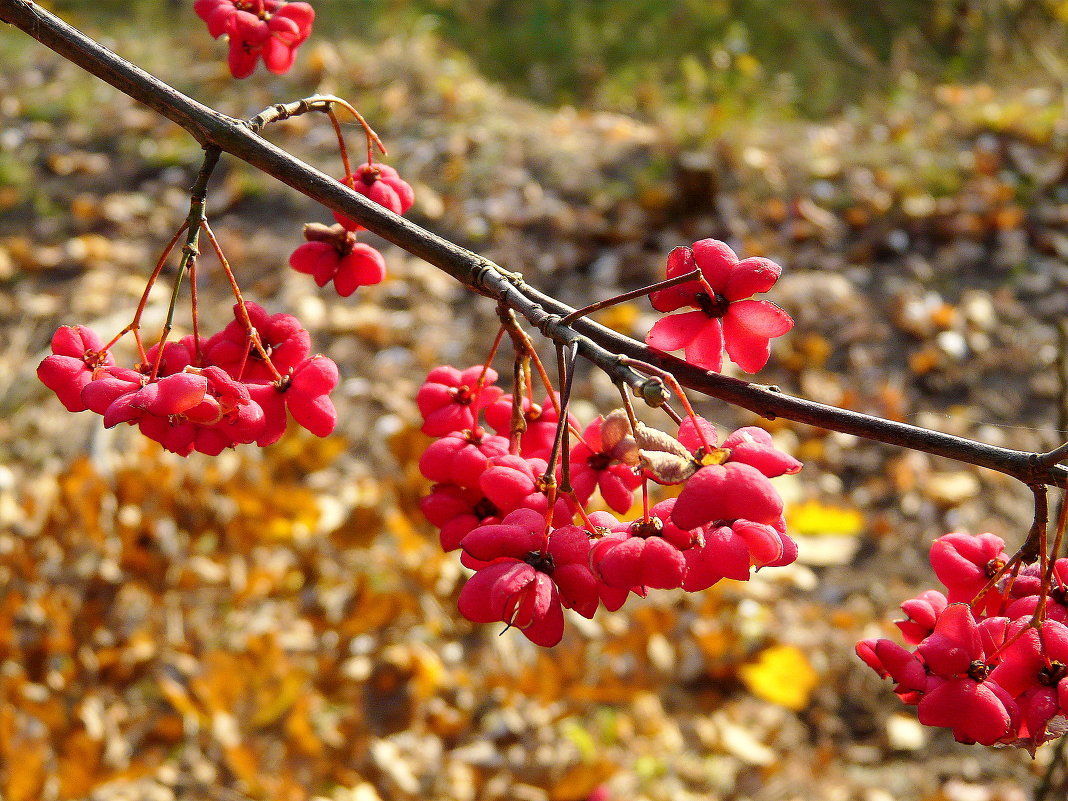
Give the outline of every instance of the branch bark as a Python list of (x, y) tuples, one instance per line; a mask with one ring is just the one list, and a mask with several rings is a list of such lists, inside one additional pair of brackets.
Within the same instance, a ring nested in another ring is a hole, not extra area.
[(109, 50), (29, 0), (0, 0), (0, 19), (22, 30), (45, 46), (181, 126), (205, 147), (215, 147), (248, 163), (335, 211), (357, 220), (368, 229), (449, 274), (469, 288), (513, 308), (556, 343), (568, 346), (577, 344), (582, 355), (640, 394), (651, 381), (627, 365), (627, 358), (643, 361), (670, 372), (686, 387), (773, 419), (778, 417), (992, 469), (1031, 485), (1067, 486), (1068, 466), (1044, 462), (1040, 454), (996, 447), (968, 439), (794, 397), (768, 387), (704, 371), (586, 319), (565, 325), (561, 321), (575, 309), (529, 286), (520, 276), (391, 212), (258, 136), (255, 124), (229, 117), (183, 94)]

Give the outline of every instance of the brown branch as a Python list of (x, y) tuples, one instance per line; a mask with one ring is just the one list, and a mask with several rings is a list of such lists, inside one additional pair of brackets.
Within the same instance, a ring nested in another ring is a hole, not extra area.
[(110, 51), (29, 0), (0, 0), (0, 18), (24, 31), (50, 49), (180, 125), (205, 146), (214, 146), (243, 160), (324, 205), (358, 221), (368, 229), (444, 271), (473, 290), (516, 310), (552, 340), (567, 347), (577, 344), (582, 355), (607, 372), (614, 381), (627, 384), (635, 394), (656, 405), (668, 397), (662, 381), (646, 378), (620, 360), (620, 356), (644, 362), (674, 375), (682, 385), (772, 419), (778, 417), (981, 466), (1012, 476), (1027, 484), (1066, 485), (1068, 466), (1042, 463), (1038, 454), (996, 447), (955, 436), (790, 396), (771, 388), (704, 371), (583, 318), (565, 326), (561, 321), (576, 310), (528, 286), (519, 276), (392, 213), (260, 137), (250, 123), (226, 116), (184, 95)]

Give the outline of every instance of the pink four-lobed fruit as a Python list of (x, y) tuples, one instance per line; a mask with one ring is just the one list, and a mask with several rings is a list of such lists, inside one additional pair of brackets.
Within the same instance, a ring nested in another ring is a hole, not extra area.
[(755, 373), (765, 366), (770, 354), (770, 340), (792, 329), (793, 321), (785, 311), (769, 301), (752, 299), (753, 295), (769, 291), (780, 276), (782, 267), (768, 259), (757, 257), (740, 260), (726, 243), (713, 239), (704, 239), (685, 247), (675, 248), (668, 257), (667, 278), (682, 276), (699, 269), (704, 282), (693, 280), (651, 293), (650, 299), (656, 311), (673, 312), (688, 306), (695, 310), (660, 318), (646, 336), (646, 344), (664, 351), (684, 350), (686, 361), (705, 369), (718, 372), (722, 366), (722, 353), (725, 348), (729, 358), (747, 373)]
[(254, 72), (257, 63), (261, 58), (269, 71), (278, 74), (287, 73), (293, 64), (297, 48), (309, 37), (315, 14), (314, 9), (307, 2), (285, 2), (281, 0), (195, 0), (194, 10), (208, 26), (209, 34), (216, 39), (226, 34), (229, 41), (228, 66), (234, 78), (246, 78)]
[[(310, 354), (310, 336), (294, 316), (282, 314), (270, 315), (255, 303), (248, 303), (234, 307), (235, 320), (222, 331), (197, 343), (190, 337), (150, 348), (136, 370), (117, 366), (96, 335), (81, 327), (61, 327), (53, 338), (53, 354), (43, 360), (37, 371), (43, 382), (53, 390), (69, 410), (100, 413), (107, 428), (122, 424), (137, 425), (143, 434), (183, 457), (195, 451), (212, 455), (239, 444), (270, 445), (285, 432), (289, 416), (317, 436), (327, 436), (336, 427), (337, 415), (329, 394), (339, 382), (336, 364), (325, 356)], [(269, 362), (253, 344), (258, 339)], [(251, 333), (245, 326), (246, 315), (252, 325)]]

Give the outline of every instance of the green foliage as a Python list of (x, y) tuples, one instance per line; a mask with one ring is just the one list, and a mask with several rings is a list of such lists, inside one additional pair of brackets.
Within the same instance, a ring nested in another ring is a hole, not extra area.
[(1030, 59), (1036, 49), (1044, 46), (1056, 52), (1064, 36), (1063, 4), (1050, 0), (1009, 0), (991, 5), (971, 0), (898, 0), (874, 3), (860, 0), (804, 0), (795, 4), (773, 0), (686, 0), (682, 2), (573, 0), (365, 0), (383, 31), (416, 21), (436, 29), (444, 39), (469, 54), (483, 72), (516, 90), (545, 101), (605, 105), (633, 112), (665, 102), (693, 105), (724, 102), (749, 108), (783, 99), (807, 115), (831, 112), (865, 92), (884, 92), (895, 72), (918, 69), (934, 80), (968, 78), (989, 80), (1016, 61)]
[[(318, 18), (317, 35), (338, 39), (379, 40), (387, 36), (432, 31), (452, 49), (464, 52), (484, 74), (515, 92), (552, 104), (566, 103), (640, 112), (670, 105), (732, 118), (765, 111), (820, 116), (837, 111), (866, 94), (886, 95), (903, 72), (916, 72), (930, 81), (991, 80), (1042, 64), (1060, 63), (1068, 5), (1062, 0), (1003, 0), (995, 4), (976, 0), (802, 0), (790, 4), (775, 0), (624, 0), (314, 0)], [(55, 0), (56, 10), (112, 34), (128, 27), (188, 38), (191, 0)]]

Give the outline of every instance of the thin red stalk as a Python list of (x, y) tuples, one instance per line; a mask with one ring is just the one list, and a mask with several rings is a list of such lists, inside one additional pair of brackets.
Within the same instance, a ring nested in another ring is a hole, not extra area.
[[(174, 311), (177, 305), (181, 284), (187, 270), (199, 256), (199, 239), (201, 231), (201, 225), (206, 224), (205, 207), (208, 183), (221, 155), (221, 149), (211, 144), (204, 146), (204, 156), (195, 181), (190, 190), (190, 204), (184, 227), (180, 231), (185, 230), (186, 239), (170, 299), (164, 325), (157, 346), (157, 352), (149, 380), (153, 382), (157, 378), (162, 362), (165, 346), (172, 328)], [(139, 316), (147, 299), (147, 291), (137, 312)]]
[[(1044, 619), (1046, 602), (1048, 598), (1049, 589), (1053, 579), (1053, 575), (1056, 562), (1056, 558), (1048, 559), (1048, 564), (1043, 572), (1043, 575), (1039, 605), (1035, 612), (1035, 618), (1040, 622)], [(1068, 504), (1061, 502), (1059, 511), (1056, 532), (1052, 549), (1054, 556), (1059, 553), (1065, 534), (1065, 530), (1068, 525)]]
[(343, 99), (332, 95), (315, 95), (291, 103), (273, 105), (248, 120), (246, 124), (252, 130), (258, 132), (268, 125), (308, 113), (312, 111), (321, 111), (332, 114), (333, 105), (338, 105), (349, 111), (363, 128), (367, 140), (368, 156), (368, 164), (372, 161), (373, 149), (376, 145), (385, 156), (388, 152), (381, 140), (359, 112), (353, 106)]
[(340, 156), (343, 164), (343, 173), (346, 182), (350, 180), (350, 176), (353, 174), (343, 132), (339, 121), (332, 108), (328, 108), (326, 112), (334, 129), (338, 143)]
[(346, 101), (340, 98), (332, 96), (328, 96), (323, 99), (341, 106), (351, 113), (364, 130), (367, 141), (367, 161), (370, 165), (373, 160), (373, 149), (376, 145), (384, 156), (389, 154), (382, 141), (360, 113), (350, 104)]
[[(1040, 574), (1045, 578), (1050, 560), (1048, 550), (1048, 531), (1044, 520), (1040, 529), (1039, 542), (1040, 552)], [(1043, 582), (1043, 593), (1048, 589)]]
[(600, 310), (639, 297), (686, 282), (697, 279), (703, 280), (701, 272), (699, 267), (688, 273), (658, 282), (651, 285), (624, 293), (587, 305), (568, 314), (560, 320), (560, 325), (568, 325), (574, 321)]
[(237, 380), (242, 380), (246, 368), (253, 344), (253, 337), (249, 336), (246, 340), (242, 358), (237, 370)]
[(997, 570), (970, 603), (973, 607), (983, 598), (1010, 569), (1017, 572), (1023, 563), (1031, 563), (1037, 558), (1041, 559), (1041, 573), (1045, 575), (1046, 567), (1048, 503), (1045, 485), (1032, 485), (1035, 512), (1032, 525), (1024, 543), (1009, 560)]
[[(1055, 559), (1048, 561), (1047, 569), (1043, 572), (1038, 604), (1029, 622), (1001, 645), (989, 659), (992, 661), (1022, 636), (1029, 629), (1033, 628), (1039, 631), (1039, 635), (1041, 638), (1041, 624), (1045, 620), (1046, 606), (1055, 565)], [(1068, 524), (1068, 504), (1061, 503), (1052, 553), (1055, 554), (1059, 552), (1065, 533), (1066, 524)], [(1020, 556), (1018, 552), (1014, 559)]]
[(280, 381), (283, 377), (277, 370), (263, 346), (258, 332), (252, 323), (247, 311), (237, 280), (211, 228), (205, 219), (200, 225), (208, 238), (229, 282), (236, 301), (237, 314), (243, 325), (253, 345), (268, 367), (276, 381)]
[(485, 384), (485, 378), (490, 368), (505, 334), (506, 329), (503, 325), (500, 326), (497, 334), (491, 347), (488, 355), (483, 364), (483, 368), (480, 374), (475, 388), (477, 393), (481, 391)]
[(1014, 565), (1009, 573), (1005, 586), (1001, 593), (1001, 601), (998, 608), (999, 615), (1003, 612), (1012, 589), (1019, 574), (1022, 564), (1020, 561)]
[[(553, 388), (552, 382), (535, 349), (533, 342), (523, 329), (517, 325), (516, 333), (523, 343), (546, 390), (549, 399), (558, 415), (560, 414), (560, 405)], [(532, 386), (528, 383), (528, 395), (531, 403), (534, 403)]]
[(1038, 611), (1037, 609), (1034, 617), (1025, 625), (1021, 627), (995, 650), (993, 654), (987, 657), (987, 664), (993, 664), (997, 662), (1003, 652), (1013, 645), (1026, 632), (1032, 628), (1039, 628), (1040, 624), (1036, 622)]
[(570, 491), (570, 496), (574, 503), (579, 515), (583, 522), (585, 528), (590, 534), (595, 533), (598, 527), (590, 518), (583, 505), (578, 498), (574, 491)]
[(162, 271), (170, 255), (181, 236), (188, 227), (188, 221), (185, 221), (165, 247), (153, 271), (148, 280), (130, 324), (129, 324), (104, 346), (103, 352), (107, 351), (128, 332), (133, 332), (139, 351), (139, 357), (143, 363), (147, 357), (139, 332), (141, 318), (146, 307), (151, 290)]
[(173, 327), (173, 319), (183, 278), (190, 265), (194, 263), (199, 254), (198, 247), (198, 228), (191, 227), (187, 236), (187, 240), (175, 279), (168, 307), (164, 325), (156, 345), (157, 351), (149, 378), (150, 383), (156, 380), (163, 361), (165, 347)]
[[(550, 476), (550, 480), (546, 480), (543, 476), (542, 481), (545, 486), (545, 492), (547, 499), (547, 507), (544, 515), (546, 530), (551, 526), (555, 510), (555, 506), (559, 490), (558, 486), (554, 478)], [(546, 540), (543, 550), (548, 547), (548, 540)]]
[(709, 285), (703, 274), (697, 278), (698, 282), (703, 286), (710, 298), (714, 298), (717, 294), (713, 288)]
[(978, 593), (974, 596), (969, 605), (974, 608), (1008, 571), (1022, 564), (1023, 547), (998, 569)]
[[(570, 430), (581, 438), (582, 432), (571, 424), (570, 418), (561, 410), (561, 406), (548, 374), (535, 349), (531, 340), (521, 331), (529, 347), (531, 359), (547, 392), (547, 396), (559, 418), (567, 418)], [(528, 368), (527, 379), (527, 392), (530, 403), (534, 405), (533, 389)]]

